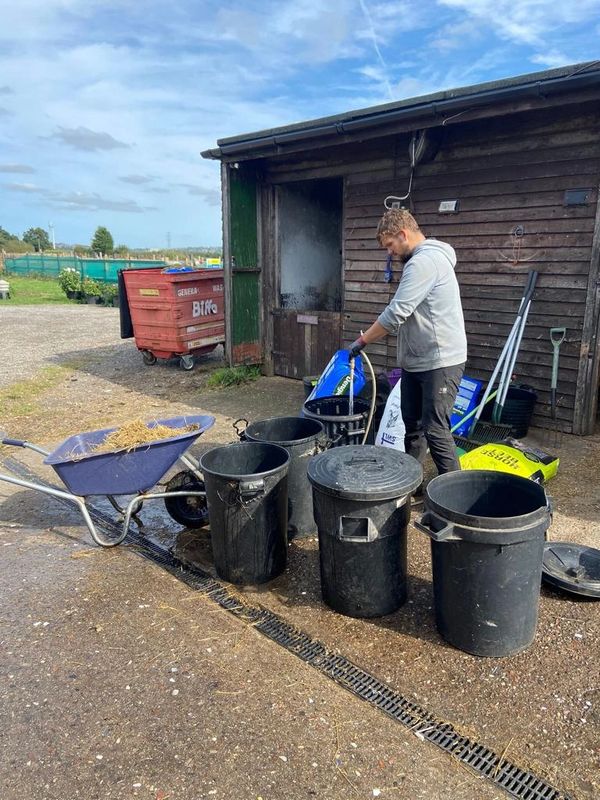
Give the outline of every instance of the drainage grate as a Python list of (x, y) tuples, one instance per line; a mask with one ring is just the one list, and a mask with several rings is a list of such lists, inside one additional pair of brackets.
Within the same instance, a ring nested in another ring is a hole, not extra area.
[[(162, 566), (193, 589), (203, 592), (210, 599), (237, 617), (251, 624), (264, 635), (303, 660), (353, 694), (379, 709), (412, 731), (416, 736), (433, 744), (445, 751), (519, 800), (574, 800), (571, 796), (563, 793), (532, 773), (518, 766), (481, 744), (459, 734), (450, 723), (440, 720), (343, 656), (330, 651), (322, 644), (268, 610), (248, 605), (235, 597), (221, 584), (199, 568), (187, 566), (167, 551), (138, 532), (130, 528), (126, 541), (134, 545), (142, 556)], [(3, 461), (8, 470), (31, 482), (44, 483), (22, 463), (10, 457)], [(90, 513), (95, 522), (116, 534), (121, 528), (104, 512), (90, 508)], [(61, 503), (72, 508), (72, 503), (65, 499), (55, 498)]]

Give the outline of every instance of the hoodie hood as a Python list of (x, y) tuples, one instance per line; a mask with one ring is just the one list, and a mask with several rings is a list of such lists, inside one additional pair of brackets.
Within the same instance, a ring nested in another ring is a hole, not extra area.
[(457, 261), (455, 250), (447, 243), (432, 238), (428, 238), (414, 249), (413, 256), (417, 254), (424, 254), (436, 257), (440, 254), (443, 254), (447, 259), (453, 269), (455, 268)]

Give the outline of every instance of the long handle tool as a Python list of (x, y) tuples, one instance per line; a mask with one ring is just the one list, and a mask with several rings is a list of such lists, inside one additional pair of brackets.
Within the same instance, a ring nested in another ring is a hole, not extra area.
[(519, 312), (518, 316), (519, 322), (516, 335), (513, 341), (513, 345), (505, 365), (492, 417), (494, 422), (500, 422), (518, 353), (525, 329), (533, 295), (535, 290), (538, 274), (536, 271), (530, 271), (528, 278), (528, 282)]
[(566, 332), (566, 328), (550, 328), (550, 339), (553, 346), (553, 358), (551, 384), (551, 415), (553, 420), (557, 419), (556, 396), (560, 347), (565, 338)]
[[(506, 362), (513, 349), (519, 330), (522, 316), (528, 301), (534, 273), (531, 270), (528, 274), (523, 296), (521, 300), (516, 318), (485, 390), (473, 420), (472, 424), (466, 433), (466, 437), (470, 437), (479, 421), (483, 409), (486, 404), (493, 389), (496, 379), (500, 373), (501, 369), (506, 369)], [(498, 391), (500, 391), (501, 385), (499, 382)]]

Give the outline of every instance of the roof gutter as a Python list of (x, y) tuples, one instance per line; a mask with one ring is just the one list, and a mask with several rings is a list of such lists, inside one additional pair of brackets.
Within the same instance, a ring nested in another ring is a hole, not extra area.
[(497, 88), (457, 97), (433, 101), (397, 109), (390, 109), (354, 118), (350, 115), (337, 121), (315, 127), (306, 126), (296, 130), (251, 138), (223, 144), (219, 147), (202, 152), (202, 157), (212, 159), (220, 159), (224, 157), (244, 154), (288, 144), (327, 136), (350, 135), (384, 125), (428, 117), (434, 122), (443, 123), (448, 117), (465, 111), (503, 101), (533, 98), (545, 98), (575, 89), (579, 89), (598, 84), (600, 76), (600, 68), (593, 71), (576, 73), (571, 75), (536, 81), (524, 85)]

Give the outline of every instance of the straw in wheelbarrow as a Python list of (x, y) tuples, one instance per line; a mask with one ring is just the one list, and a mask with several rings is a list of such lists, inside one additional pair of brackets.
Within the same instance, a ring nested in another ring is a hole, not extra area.
[(111, 452), (121, 450), (130, 451), (139, 446), (178, 435), (198, 430), (200, 426), (195, 423), (176, 428), (163, 424), (150, 425), (142, 420), (138, 419), (132, 421), (109, 433), (101, 443), (90, 450), (95, 453)]

